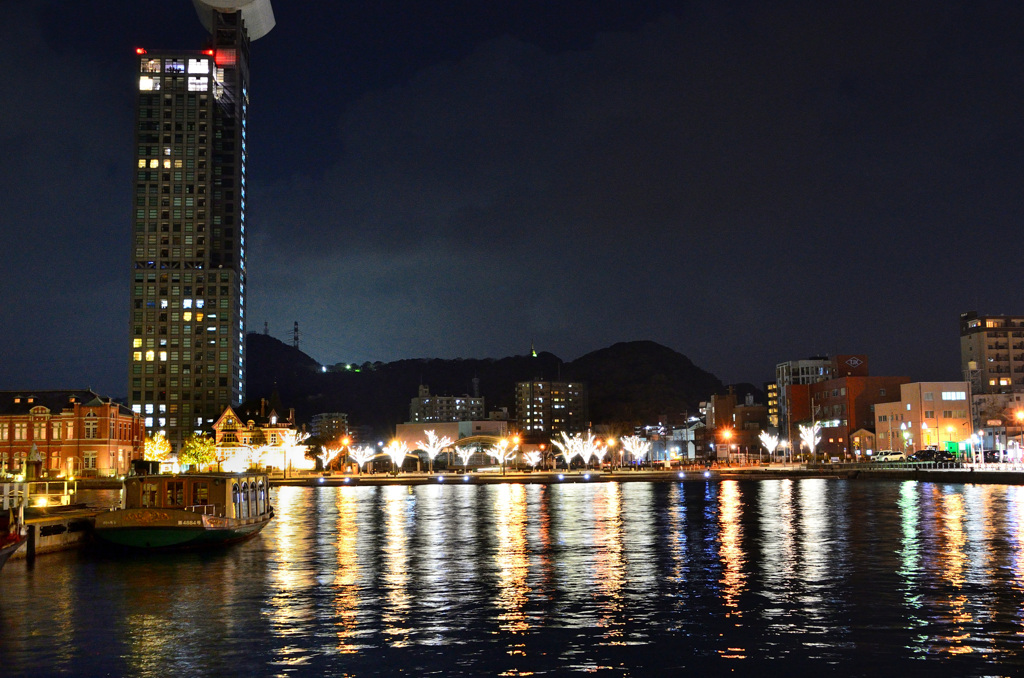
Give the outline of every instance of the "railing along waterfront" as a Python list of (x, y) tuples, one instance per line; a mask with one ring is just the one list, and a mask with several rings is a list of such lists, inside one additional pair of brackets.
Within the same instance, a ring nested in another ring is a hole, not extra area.
[(20, 483), (11, 482), (7, 483), (0, 483), (0, 510), (5, 512), (11, 509), (15, 509), (24, 504), (24, 499), (26, 492), (26, 487), (25, 483)]
[(1016, 473), (1024, 473), (1024, 463), (1014, 462), (970, 462), (958, 461), (936, 462), (898, 461), (889, 462), (847, 462), (825, 463), (808, 463), (805, 467), (810, 470), (913, 470), (917, 469), (926, 470), (961, 470)]
[(31, 481), (24, 483), (27, 487), (26, 505), (34, 507), (61, 506), (68, 506), (71, 502), (71, 498), (77, 490), (77, 484), (72, 480), (69, 492), (69, 482), (65, 480), (59, 481)]

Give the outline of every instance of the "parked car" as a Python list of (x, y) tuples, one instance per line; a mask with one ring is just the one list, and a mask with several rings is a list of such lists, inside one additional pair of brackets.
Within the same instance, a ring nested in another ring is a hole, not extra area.
[(955, 461), (955, 455), (945, 450), (935, 449), (926, 449), (918, 452), (910, 459), (914, 461), (931, 462), (950, 462)]
[(874, 460), (880, 462), (897, 462), (906, 461), (908, 457), (903, 453), (890, 450), (883, 450), (876, 456)]

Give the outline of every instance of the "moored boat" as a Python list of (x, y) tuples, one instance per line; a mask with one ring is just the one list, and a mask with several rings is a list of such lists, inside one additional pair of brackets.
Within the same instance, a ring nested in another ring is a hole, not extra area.
[(26, 543), (26, 537), (21, 534), (12, 534), (8, 536), (0, 537), (0, 570), (11, 556)]
[(244, 540), (256, 535), (268, 524), (274, 514), (269, 499), (269, 484), (267, 476), (261, 473), (203, 473), (197, 474), (132, 476), (125, 480), (120, 508), (97, 515), (93, 534), (101, 541), (118, 546), (140, 549), (182, 549), (223, 545)]
[(24, 546), (27, 540), (24, 522), (24, 499), (25, 493), (23, 487), (20, 483), (5, 483), (0, 486), (0, 569), (17, 550)]

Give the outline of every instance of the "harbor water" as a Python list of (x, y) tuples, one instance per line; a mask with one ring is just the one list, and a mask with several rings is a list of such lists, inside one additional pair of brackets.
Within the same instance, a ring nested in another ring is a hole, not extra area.
[[(803, 675), (811, 671), (832, 675), (1024, 675), (1024, 486), (818, 479), (533, 485), (435, 485), (376, 487), (283, 487), (273, 490), (276, 519), (254, 540), (217, 551), (145, 555), (106, 552), (97, 547), (10, 562), (0, 574), (0, 671), (4, 675), (158, 676), (179, 675), (377, 676), (676, 675), (691, 669), (707, 674)], [(94, 504), (114, 503), (117, 492), (94, 491), (86, 499)]]

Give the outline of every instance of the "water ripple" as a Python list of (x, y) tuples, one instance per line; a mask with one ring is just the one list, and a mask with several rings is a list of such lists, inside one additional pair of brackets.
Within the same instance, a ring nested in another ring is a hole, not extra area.
[(944, 662), (955, 675), (1017, 674), (1024, 670), (1024, 489), (1018, 487), (814, 480), (772, 480), (674, 483), (311, 488), (283, 487), (273, 493), (277, 517), (259, 538), (225, 551), (153, 557), (114, 557), (92, 550), (8, 563), (0, 582), (0, 660), (9, 674), (154, 676), (175, 673), (287, 675), (545, 676), (583, 674), (643, 676), (690, 669), (750, 672), (754, 662), (772, 660), (800, 675), (810, 666), (841, 667), (848, 672), (889, 674), (923, 660)]

